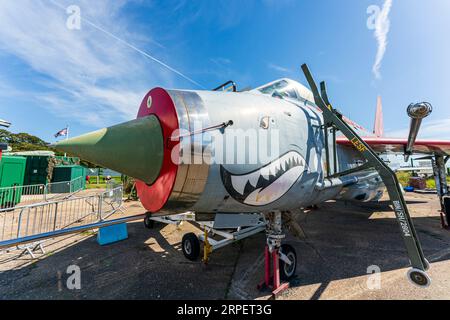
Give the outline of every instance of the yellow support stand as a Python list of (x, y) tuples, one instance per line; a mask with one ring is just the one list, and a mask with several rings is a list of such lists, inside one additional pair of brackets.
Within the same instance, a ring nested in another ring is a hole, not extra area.
[(209, 256), (212, 251), (212, 247), (208, 240), (208, 232), (206, 226), (204, 229), (204, 250), (202, 263), (207, 264), (209, 259)]

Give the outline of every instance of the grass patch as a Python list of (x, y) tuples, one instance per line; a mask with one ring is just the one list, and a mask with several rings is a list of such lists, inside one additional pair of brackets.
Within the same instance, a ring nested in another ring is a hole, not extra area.
[(105, 189), (106, 187), (106, 183), (94, 184), (96, 183), (87, 183), (86, 185), (86, 189)]
[[(409, 180), (411, 176), (411, 173), (407, 172), (397, 172), (396, 174), (400, 183), (403, 185), (401, 186), (408, 186), (409, 184)], [(436, 188), (436, 184), (434, 179), (433, 177), (426, 179), (426, 187), (430, 189), (434, 189)], [(447, 181), (450, 185), (450, 178), (448, 175), (447, 180)]]
[[(102, 184), (106, 183), (106, 176), (99, 176), (97, 182), (97, 176), (93, 175), (89, 175), (90, 179), (90, 182), (93, 184), (97, 184), (98, 181), (98, 184)], [(121, 177), (119, 176), (115, 176), (111, 177), (111, 180), (116, 182), (117, 183), (122, 183)]]
[[(435, 178), (430, 178), (426, 180), (426, 181), (427, 188), (435, 189), (436, 187), (436, 183), (434, 179)], [(450, 186), (450, 177), (447, 177), (447, 182)]]

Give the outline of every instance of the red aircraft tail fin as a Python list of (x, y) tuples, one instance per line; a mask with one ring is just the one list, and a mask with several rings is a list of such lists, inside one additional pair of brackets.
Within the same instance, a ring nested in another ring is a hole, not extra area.
[(381, 96), (378, 96), (377, 98), (377, 102), (375, 118), (374, 127), (373, 133), (377, 136), (379, 137), (383, 136), (384, 131), (383, 120), (382, 105)]

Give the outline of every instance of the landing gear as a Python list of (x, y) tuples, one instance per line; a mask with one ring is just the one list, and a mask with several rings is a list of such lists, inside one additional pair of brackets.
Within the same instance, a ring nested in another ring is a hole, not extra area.
[(431, 280), (429, 276), (423, 271), (419, 269), (413, 268), (408, 271), (407, 275), (409, 280), (414, 284), (420, 287), (424, 288), (428, 287), (431, 283)]
[(442, 155), (435, 154), (431, 159), (432, 161), (433, 172), (435, 180), (437, 193), (440, 201), (441, 207), (441, 212), (440, 210), (442, 228), (450, 230), (450, 203), (448, 185), (446, 178), (447, 177), (446, 168), (446, 164), (449, 158), (449, 157), (444, 158)]
[(153, 229), (154, 227), (154, 222), (156, 221), (152, 220), (151, 215), (150, 213), (147, 213), (144, 219), (144, 226), (148, 229)]
[(297, 256), (294, 248), (291, 246), (287, 244), (283, 244), (280, 249), (279, 253), (280, 257), (279, 263), (280, 273), (280, 279), (283, 280), (288, 280), (292, 278), (295, 274), (297, 266)]
[(182, 250), (185, 257), (189, 260), (194, 261), (198, 259), (200, 252), (200, 242), (196, 234), (192, 233), (188, 233), (183, 236), (182, 241)]
[(281, 241), (285, 236), (282, 232), (281, 212), (277, 211), (267, 215), (267, 229), (266, 227), (267, 244), (265, 250), (265, 275), (264, 282), (258, 285), (258, 290), (263, 290), (269, 288), (272, 290), (272, 298), (276, 298), (277, 295), (288, 288), (289, 288), (289, 282), (281, 283), (281, 280), (289, 280), (295, 275), (297, 262), (297, 257), (294, 248), (288, 244), (281, 245)]

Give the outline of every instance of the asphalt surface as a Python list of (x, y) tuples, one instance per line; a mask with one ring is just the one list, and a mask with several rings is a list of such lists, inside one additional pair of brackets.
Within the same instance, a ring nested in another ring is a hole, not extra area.
[[(178, 230), (175, 226), (157, 224), (153, 230), (144, 229), (143, 222), (128, 223), (129, 239), (106, 246), (99, 246), (93, 233), (62, 237), (45, 243), (46, 254), (38, 255), (38, 259), (32, 260), (25, 256), (17, 258), (18, 250), (0, 254), (0, 299), (266, 299), (270, 297), (269, 292), (259, 292), (255, 287), (263, 278), (264, 270), (263, 249), (266, 237), (262, 233), (214, 252), (208, 265), (186, 260), (181, 252), (180, 243), (183, 233), (200, 231), (186, 222)], [(295, 247), (298, 257), (296, 277), (290, 281), (290, 287), (278, 299), (450, 299), (450, 231), (441, 229), (436, 195), (408, 194), (406, 198), (426, 256), (431, 264), (429, 274), (433, 281), (429, 288), (421, 289), (410, 284), (406, 277), (409, 263), (397, 223), (386, 201), (375, 204), (358, 204), (329, 202), (321, 205), (319, 209), (296, 213), (295, 218), (301, 228), (300, 236), (287, 236), (286, 242)], [(65, 272), (70, 265), (79, 266), (81, 274), (81, 289), (68, 290), (66, 283), (70, 275)], [(380, 279), (368, 275), (368, 266), (377, 266), (381, 271)], [(143, 213), (138, 203), (127, 204), (127, 212)], [(369, 288), (367, 284), (374, 284), (373, 279), (379, 279), (378, 285)]]

